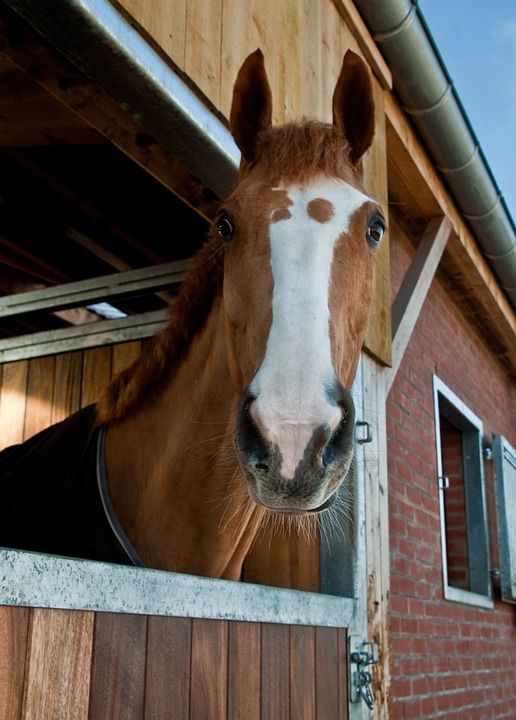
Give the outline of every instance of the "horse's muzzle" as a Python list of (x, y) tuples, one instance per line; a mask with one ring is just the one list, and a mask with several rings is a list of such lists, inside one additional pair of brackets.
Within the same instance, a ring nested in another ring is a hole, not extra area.
[(340, 408), (342, 416), (340, 422), (333, 430), (327, 425), (321, 425), (315, 428), (292, 478), (285, 478), (281, 471), (283, 459), (278, 445), (266, 439), (260, 431), (252, 416), (251, 410), (255, 397), (247, 388), (240, 401), (235, 434), (235, 444), (239, 460), (248, 484), (249, 494), (255, 502), (269, 509), (286, 514), (308, 514), (319, 513), (331, 506), (336, 498), (337, 491), (349, 468), (353, 455), (355, 415), (354, 404), (349, 392), (339, 383), (329, 395)]

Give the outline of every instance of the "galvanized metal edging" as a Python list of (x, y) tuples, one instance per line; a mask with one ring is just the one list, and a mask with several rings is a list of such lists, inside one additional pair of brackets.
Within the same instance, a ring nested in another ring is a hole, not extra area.
[(0, 604), (6, 605), (168, 616), (264, 622), (297, 625), (314, 625), (330, 627), (348, 627), (352, 619), (354, 600), (315, 593), (207, 578), (189, 575), (53, 556), (16, 550), (1, 549), (0, 554)]
[(139, 269), (115, 273), (98, 277), (4, 296), (0, 298), (0, 317), (12, 317), (48, 311), (54, 312), (60, 310), (91, 304), (101, 301), (119, 299), (141, 294), (145, 291), (157, 292), (179, 286), (191, 262), (186, 260), (170, 262)]
[[(109, 275), (11, 295), (0, 298), (0, 317), (13, 317), (44, 312), (53, 312), (69, 308), (89, 305), (99, 301), (114, 300), (141, 294), (145, 291), (157, 292), (178, 287), (189, 265), (189, 259)], [(163, 309), (117, 319), (105, 320), (7, 338), (0, 340), (0, 364), (78, 350), (82, 350), (110, 344), (149, 337), (164, 326), (169, 319), (167, 311)]]
[(119, 319), (107, 320), (21, 336), (9, 338), (0, 341), (0, 364), (34, 358), (81, 350), (150, 337), (164, 326), (168, 318), (166, 310), (159, 310)]

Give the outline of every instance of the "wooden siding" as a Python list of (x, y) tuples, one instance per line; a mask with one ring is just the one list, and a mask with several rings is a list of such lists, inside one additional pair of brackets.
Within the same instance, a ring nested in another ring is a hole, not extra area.
[(141, 348), (139, 340), (116, 346), (112, 346), (4, 364), (2, 370), (0, 392), (0, 449), (27, 439), (44, 428), (63, 419), (80, 408), (96, 401), (112, 375), (130, 364)]
[(174, 720), (260, 720), (342, 720), (347, 717), (346, 631), (342, 629), (111, 613), (0, 606), (0, 720), (107, 720), (145, 720), (174, 716)]

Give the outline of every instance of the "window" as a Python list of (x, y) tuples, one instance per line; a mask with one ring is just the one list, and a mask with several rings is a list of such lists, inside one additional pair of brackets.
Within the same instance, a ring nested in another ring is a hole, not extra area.
[(482, 422), (444, 383), (434, 376), (434, 397), (442, 548), (444, 596), (448, 599), (492, 608), (491, 594), (487, 520), (482, 455)]
[(497, 507), (498, 530), (500, 553), (500, 570), (501, 596), (504, 601), (516, 603), (516, 452), (503, 436), (495, 436), (493, 443), (493, 453)]

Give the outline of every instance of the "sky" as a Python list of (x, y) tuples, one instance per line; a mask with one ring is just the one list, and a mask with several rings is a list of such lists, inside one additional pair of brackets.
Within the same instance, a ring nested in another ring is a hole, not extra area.
[(441, 55), (498, 186), (502, 193), (514, 221), (516, 222), (516, 0), (419, 0), (419, 6)]

